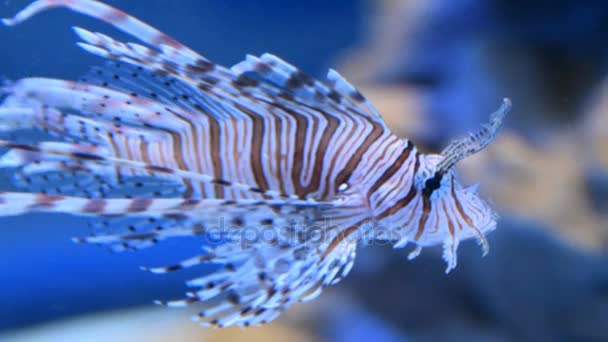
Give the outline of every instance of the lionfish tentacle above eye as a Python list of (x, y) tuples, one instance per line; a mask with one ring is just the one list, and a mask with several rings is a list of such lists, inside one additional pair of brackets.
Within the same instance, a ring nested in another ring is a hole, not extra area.
[[(510, 106), (508, 99), (479, 132), (449, 145), (440, 156), (421, 154), (411, 142), (392, 134), (373, 105), (337, 71), (330, 69), (325, 80), (316, 79), (274, 55), (251, 56), (229, 68), (214, 63), (160, 31), (118, 9), (94, 0), (37, 0), (3, 23), (12, 27), (49, 8), (64, 7), (106, 22), (140, 42), (121, 42), (105, 34), (75, 27), (81, 49), (107, 60), (103, 66), (95, 67), (80, 82), (31, 76), (2, 85), (0, 111), (0, 147), (7, 150), (0, 156), (0, 168), (14, 171), (13, 188), (0, 192), (0, 217), (38, 212), (70, 214), (87, 218), (95, 230), (92, 236), (77, 238), (76, 242), (97, 244), (115, 251), (144, 249), (169, 238), (196, 238), (220, 233), (218, 243), (204, 243), (203, 253), (178, 262), (143, 269), (159, 274), (210, 263), (222, 265), (218, 270), (189, 281), (186, 299), (157, 303), (177, 307), (198, 303), (203, 309), (196, 318), (202, 325), (245, 326), (267, 323), (295, 303), (315, 299), (324, 287), (336, 284), (352, 270), (359, 241), (389, 240), (399, 249), (409, 243), (415, 246), (410, 258), (416, 257), (423, 247), (442, 245), (448, 271), (455, 267), (459, 241), (474, 238), (487, 250), (485, 235), (495, 228), (497, 216), (472, 187), (465, 188), (456, 180), (453, 167), (458, 161), (485, 148), (494, 138)], [(42, 131), (44, 138), (31, 140), (30, 130)]]
[(497, 133), (502, 125), (503, 120), (510, 110), (512, 105), (510, 100), (505, 98), (499, 109), (491, 115), (489, 123), (482, 125), (482, 129), (478, 132), (469, 134), (468, 136), (460, 140), (455, 140), (444, 149), (441, 154), (445, 158), (438, 164), (438, 169), (444, 172), (448, 170), (459, 161), (482, 150), (495, 139)]

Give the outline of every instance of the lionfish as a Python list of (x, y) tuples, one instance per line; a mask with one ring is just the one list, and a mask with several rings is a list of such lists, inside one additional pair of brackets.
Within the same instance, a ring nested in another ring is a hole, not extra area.
[[(478, 196), (476, 186), (465, 188), (455, 179), (454, 164), (482, 149), (493, 140), (511, 104), (508, 98), (478, 132), (452, 142), (439, 154), (421, 154), (410, 140), (399, 138), (388, 129), (379, 113), (354, 86), (332, 69), (321, 82), (271, 54), (252, 56), (229, 68), (215, 64), (169, 36), (122, 11), (93, 0), (37, 0), (3, 24), (12, 27), (49, 8), (62, 7), (96, 18), (137, 39), (141, 43), (121, 42), (101, 33), (74, 27), (81, 49), (108, 60), (80, 81), (33, 77), (4, 83), (0, 111), (0, 129), (7, 137), (0, 145), (9, 149), (0, 158), (0, 167), (8, 171), (16, 191), (0, 192), (0, 217), (38, 212), (61, 213), (94, 218), (95, 233), (75, 241), (103, 245), (114, 251), (143, 249), (173, 237), (214, 237), (214, 244), (206, 240), (199, 255), (168, 266), (143, 268), (154, 273), (164, 273), (208, 263), (219, 266), (216, 271), (186, 282), (193, 289), (181, 300), (157, 302), (174, 308), (201, 302), (203, 309), (196, 318), (202, 324), (222, 327), (258, 325), (269, 322), (294, 303), (314, 299), (325, 286), (336, 284), (351, 271), (359, 242), (386, 241), (401, 249), (409, 242), (415, 246), (408, 259), (414, 259), (424, 247), (442, 244), (448, 272), (456, 266), (456, 253), (460, 240), (475, 238), (488, 251), (485, 235), (496, 227), (497, 214)], [(43, 138), (32, 139), (31, 129), (40, 131)]]

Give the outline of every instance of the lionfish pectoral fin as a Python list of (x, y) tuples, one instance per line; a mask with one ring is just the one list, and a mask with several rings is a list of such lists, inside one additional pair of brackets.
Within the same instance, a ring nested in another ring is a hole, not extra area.
[(208, 252), (203, 254), (193, 257), (185, 259), (177, 263), (168, 266), (156, 267), (141, 267), (142, 270), (156, 274), (162, 274), (176, 271), (197, 266), (201, 264), (220, 261), (213, 252)]
[[(186, 299), (164, 302), (160, 302), (164, 305), (180, 307), (199, 302), (206, 308), (194, 319), (202, 324), (223, 327), (234, 325), (244, 326), (257, 325), (269, 322), (275, 318), (284, 310), (295, 303), (310, 300), (319, 295), (324, 287), (334, 284), (347, 275), (352, 268), (355, 257), (356, 243), (345, 240), (343, 235), (332, 231), (337, 226), (326, 227), (321, 224), (321, 215), (308, 205), (296, 206), (286, 203), (288, 214), (278, 214), (275, 207), (267, 209), (275, 214), (275, 225), (255, 231), (256, 235), (252, 236), (247, 233), (247, 229), (242, 230), (242, 239), (230, 239), (218, 245), (205, 247), (205, 253), (168, 266), (148, 268), (144, 269), (156, 273), (165, 273), (196, 266), (202, 263), (213, 263), (221, 265), (219, 269), (201, 277), (188, 281), (187, 285), (194, 289), (186, 295)], [(324, 238), (319, 240), (303, 226), (294, 226), (290, 229), (302, 229), (299, 234), (288, 236), (285, 225), (292, 224), (294, 217), (296, 222), (307, 222), (316, 229), (327, 229), (328, 236), (321, 234)], [(320, 218), (316, 220), (309, 217), (316, 214)], [(327, 202), (320, 212), (329, 208)], [(250, 227), (249, 233), (255, 232), (251, 225), (246, 225)]]
[[(88, 237), (78, 238), (75, 242), (104, 245), (113, 250), (134, 249), (140, 249), (169, 238), (182, 237), (204, 236), (209, 238), (213, 241), (218, 240), (222, 241), (237, 238), (247, 238), (240, 235), (242, 229), (246, 233), (250, 233), (257, 229), (270, 229), (269, 225), (285, 225), (290, 224), (281, 217), (288, 216), (298, 212), (312, 212), (329, 204), (306, 201), (280, 200), (231, 200), (209, 199), (177, 199), (159, 198), (151, 201), (158, 204), (152, 206), (146, 211), (132, 215), (125, 213), (124, 217), (110, 218), (102, 220), (103, 225), (97, 225), (96, 234)], [(237, 255), (239, 251), (231, 249), (226, 251), (227, 245), (222, 249), (218, 249), (222, 255), (231, 254)], [(163, 269), (172, 270), (178, 269), (175, 264), (170, 266), (150, 268), (159, 272)], [(254, 243), (246, 239), (240, 242)], [(216, 262), (223, 260), (216, 258)]]
[(463, 159), (482, 150), (495, 139), (497, 133), (501, 127), (504, 117), (510, 112), (512, 105), (510, 99), (505, 98), (499, 109), (490, 115), (490, 120), (488, 124), (484, 124), (478, 132), (469, 134), (468, 136), (462, 139), (453, 141), (441, 153), (442, 159), (437, 166), (437, 170), (445, 173), (458, 162)]

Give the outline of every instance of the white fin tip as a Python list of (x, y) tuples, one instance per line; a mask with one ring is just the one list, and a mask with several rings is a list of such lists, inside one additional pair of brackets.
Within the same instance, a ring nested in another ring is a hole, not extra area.
[(417, 246), (414, 250), (409, 253), (407, 258), (408, 258), (409, 262), (410, 261), (416, 258), (421, 254), (422, 248), (421, 246)]

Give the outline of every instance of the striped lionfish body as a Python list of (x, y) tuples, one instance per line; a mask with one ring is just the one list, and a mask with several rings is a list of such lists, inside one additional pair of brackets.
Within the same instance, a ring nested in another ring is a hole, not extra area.
[[(358, 241), (391, 240), (399, 248), (410, 242), (416, 246), (410, 257), (415, 257), (422, 247), (442, 244), (449, 272), (456, 264), (456, 250), (460, 240), (475, 237), (488, 252), (484, 235), (496, 227), (496, 215), (478, 196), (474, 187), (464, 189), (455, 178), (453, 168), (458, 161), (484, 148), (494, 137), (509, 107), (508, 99), (479, 132), (453, 142), (439, 155), (422, 155), (411, 142), (393, 135), (370, 103), (333, 69), (321, 83), (273, 55), (252, 56), (228, 69), (214, 63), (143, 22), (105, 4), (90, 0), (37, 0), (3, 24), (13, 26), (51, 7), (64, 7), (103, 20), (144, 43), (123, 43), (103, 34), (75, 28), (83, 50), (110, 60), (106, 66), (93, 69), (86, 79), (78, 82), (46, 78), (26, 78), (4, 85), (0, 113), (0, 130), (11, 137), (0, 141), (8, 150), (0, 159), (0, 167), (11, 169), (17, 191), (0, 193), (0, 216), (37, 212), (64, 213), (94, 217), (96, 233), (76, 241), (105, 245), (113, 250), (140, 249), (172, 237), (203, 237), (219, 232), (219, 243), (206, 243), (201, 254), (167, 267), (145, 268), (153, 273), (163, 273), (208, 262), (223, 265), (218, 271), (187, 282), (192, 289), (184, 299), (163, 303), (172, 307), (200, 302), (204, 308), (197, 318), (203, 324), (248, 326), (270, 321), (295, 302), (313, 299), (327, 285), (335, 284), (352, 269)], [(39, 141), (18, 139), (20, 132), (33, 129), (41, 131), (49, 137)]]

